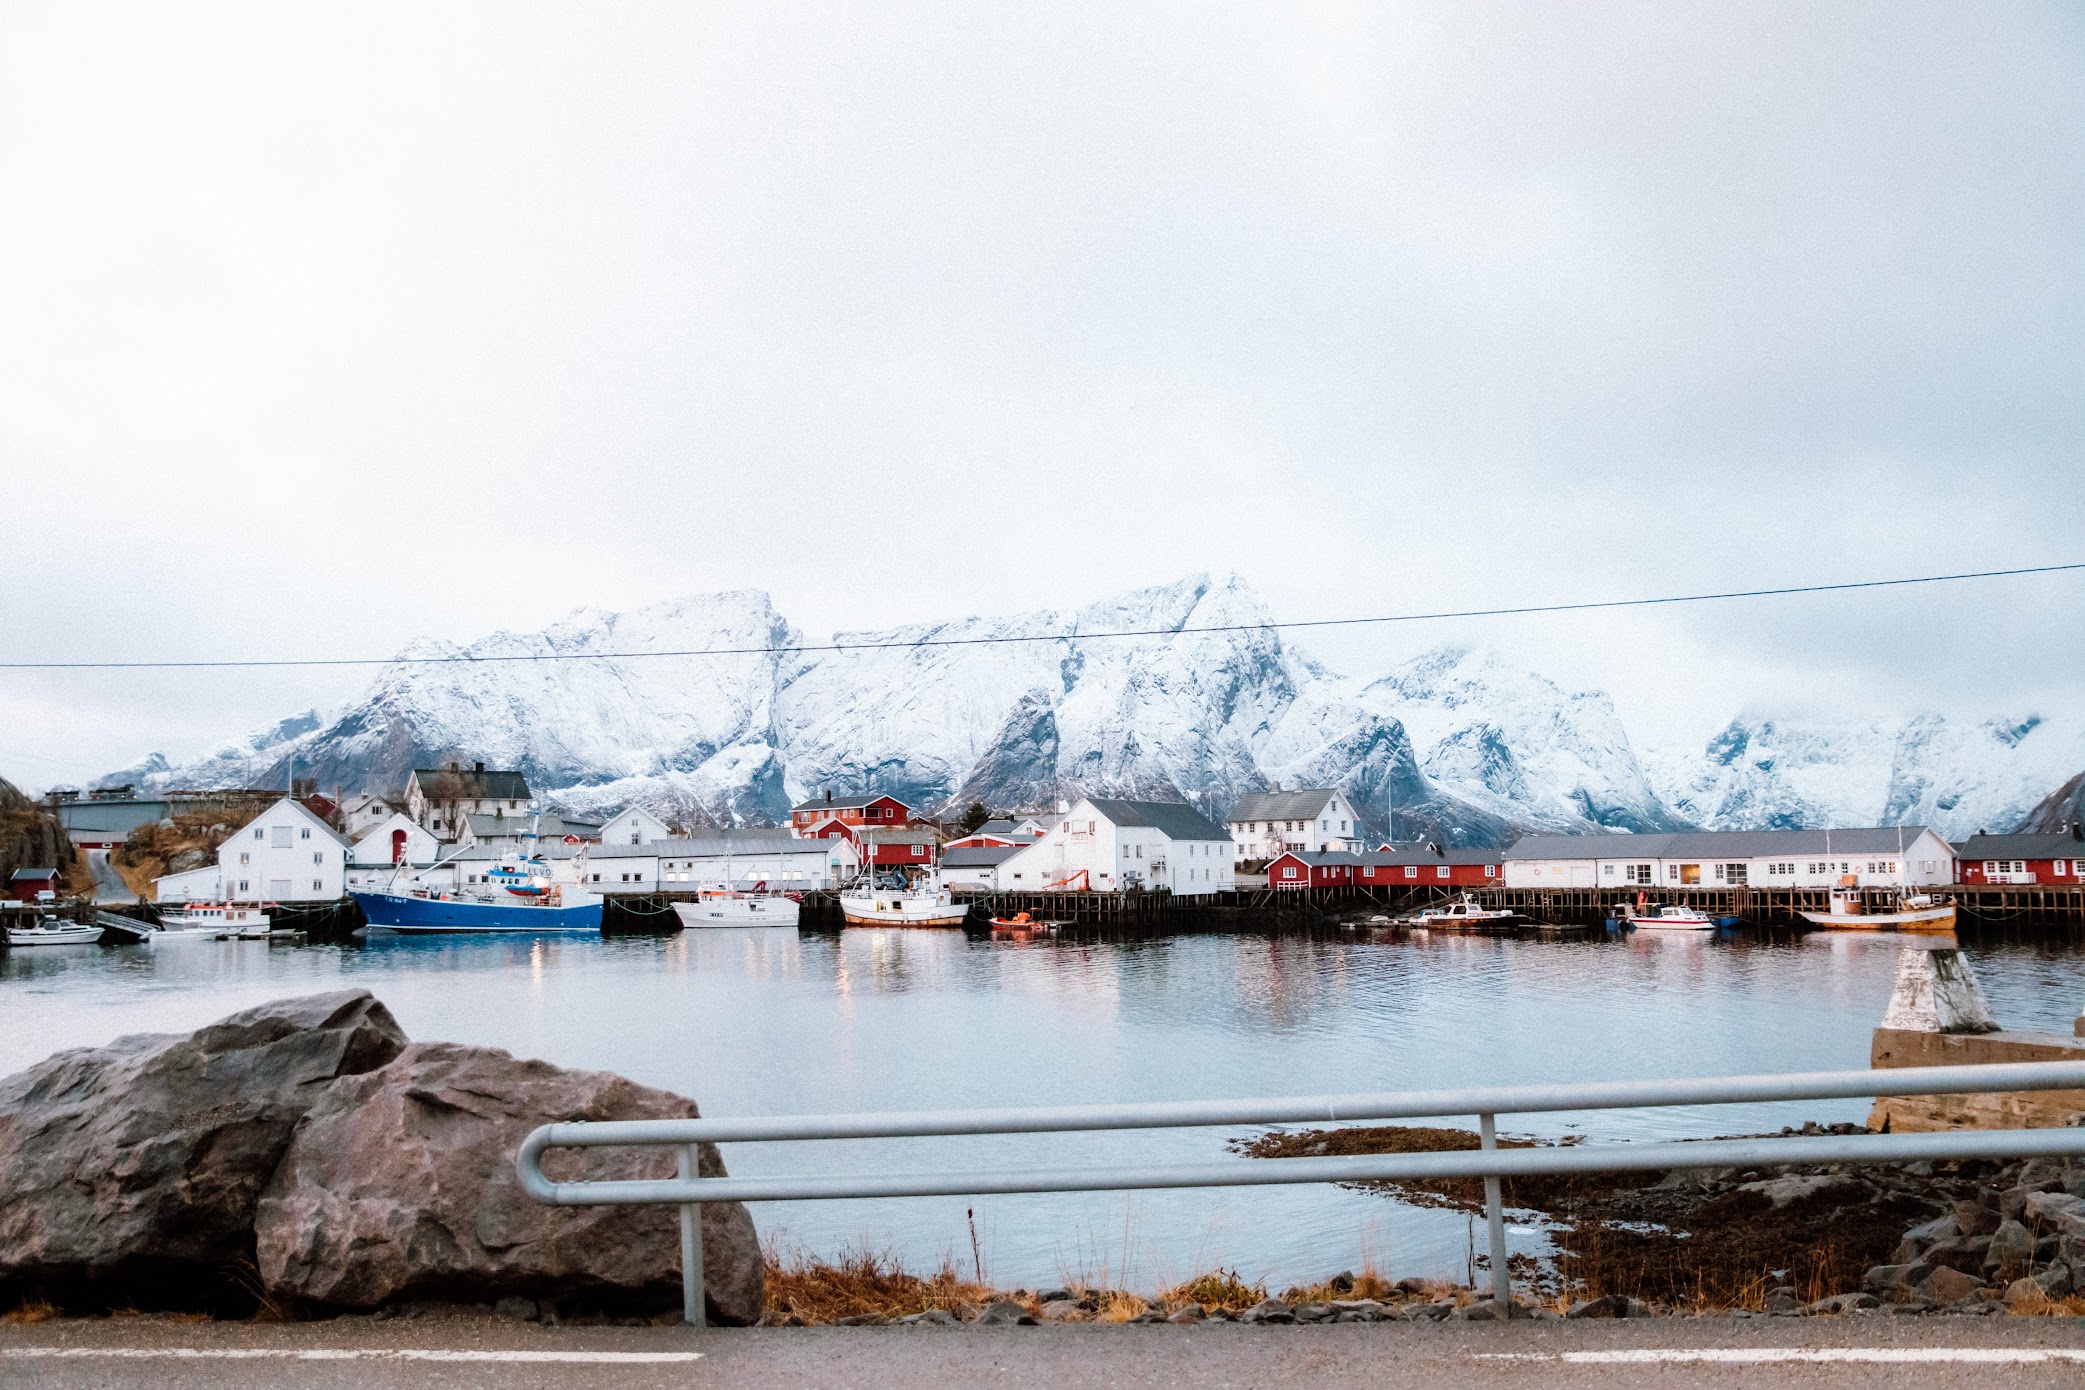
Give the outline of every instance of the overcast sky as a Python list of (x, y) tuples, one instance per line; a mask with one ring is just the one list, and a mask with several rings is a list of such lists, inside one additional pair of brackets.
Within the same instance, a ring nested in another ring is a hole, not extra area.
[[(683, 593), (759, 586), (807, 632), (1077, 602), (1201, 569), (1242, 572), (1283, 618), (1677, 592), (2085, 559), (2085, 23), (2073, 5), (1179, 6), (414, 4), (0, 6), (0, 434), (4, 649), (17, 659), (383, 654), (424, 633), (460, 638)], [(1849, 597), (1360, 633), (1310, 643), (1335, 668), (1365, 672), (1440, 641), (1487, 643), (1563, 679), (1612, 689), (1641, 742), (1699, 740), (1740, 707), (1836, 715), (2075, 708), (2085, 687), (2085, 576)], [(303, 706), (351, 696), (363, 675), (0, 675), (0, 772), (32, 786), (95, 774), (159, 747), (179, 756)]]

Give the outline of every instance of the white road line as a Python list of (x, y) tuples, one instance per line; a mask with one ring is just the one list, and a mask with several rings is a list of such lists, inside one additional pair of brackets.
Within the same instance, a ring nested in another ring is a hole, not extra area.
[(406, 1349), (346, 1349), (138, 1348), (0, 1347), (0, 1359), (263, 1360), (334, 1361), (364, 1360), (481, 1363), (537, 1363), (622, 1365), (688, 1363), (701, 1359), (702, 1352), (644, 1352)]
[(1720, 1349), (1666, 1348), (1554, 1353), (1478, 1353), (1475, 1359), (1541, 1361), (1566, 1364), (1613, 1365), (1702, 1363), (1731, 1364), (1832, 1363), (1913, 1364), (1945, 1363), (2023, 1365), (2085, 1362), (2085, 1350), (2063, 1349), (1948, 1348), (1759, 1348)]

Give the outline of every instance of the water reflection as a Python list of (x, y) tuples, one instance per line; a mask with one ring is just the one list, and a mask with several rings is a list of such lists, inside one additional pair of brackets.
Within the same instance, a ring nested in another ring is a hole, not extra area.
[[(351, 944), (196, 943), (176, 948), (37, 948), (0, 957), (0, 1071), (127, 1032), (187, 1029), (266, 998), (357, 985), (377, 990), (413, 1036), (485, 1043), (570, 1066), (607, 1068), (693, 1096), (713, 1115), (1281, 1094), (1863, 1066), (1902, 949), (1928, 949), (1935, 940), (1870, 934), (1603, 937), (1580, 941), (1368, 934), (991, 941), (948, 932), (855, 930), (824, 934), (753, 928), (614, 938), (378, 937)], [(1403, 1209), (1366, 1194), (1300, 1189), (784, 1205), (755, 1212), (762, 1226), (825, 1250), (865, 1241), (927, 1264), (967, 1242), (963, 1211), (974, 1208), (996, 1274), (1017, 1283), (1128, 1268), (1132, 1277), (1182, 1274), (1220, 1261), (1277, 1279), (1353, 1266), (1369, 1251), (1400, 1274), (1457, 1271), (1467, 1255), (1460, 1216)], [(729, 1148), (728, 1161), (745, 1173), (1208, 1160), (1222, 1155), (1222, 1132), (1168, 1132)], [(2038, 941), (1971, 944), (1970, 953), (1997, 1014), (2010, 1027), (2067, 1031), (2085, 996), (2077, 949)], [(1532, 1117), (1508, 1128), (1552, 1135), (1575, 1127), (1605, 1140), (1758, 1131), (1805, 1119), (1860, 1119), (1864, 1102)]]

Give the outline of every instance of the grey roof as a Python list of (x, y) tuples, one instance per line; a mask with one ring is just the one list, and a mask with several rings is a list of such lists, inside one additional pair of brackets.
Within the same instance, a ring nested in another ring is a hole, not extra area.
[(525, 814), (497, 816), (487, 813), (472, 813), (466, 817), (472, 834), (479, 837), (526, 838), (532, 821), (537, 823), (539, 836), (546, 840), (572, 834), (585, 838), (599, 835), (601, 823), (570, 820), (548, 812), (536, 818)]
[(1958, 848), (1963, 860), (2085, 858), (2085, 843), (2068, 833), (2044, 833), (2036, 834), (1973, 835)]
[(1444, 849), (1422, 842), (1363, 852), (1354, 856), (1354, 863), (1373, 866), (1414, 865), (1482, 865), (1502, 863), (1506, 856), (1502, 850), (1481, 848)]
[(1334, 789), (1306, 789), (1292, 792), (1275, 791), (1249, 794), (1241, 798), (1231, 809), (1228, 815), (1229, 822), (1304, 819), (1314, 819), (1334, 795)]
[[(515, 846), (488, 844), (482, 842), (466, 848), (459, 849), (441, 859), (438, 863), (493, 861), (509, 857), (514, 853)], [(545, 840), (537, 848), (537, 854), (547, 860), (562, 860), (574, 858), (584, 849), (592, 857), (602, 857), (601, 847), (592, 845), (569, 845), (559, 841)]]
[(950, 849), (944, 853), (942, 861), (946, 868), (971, 868), (996, 866), (1018, 852), (1019, 846), (979, 846)]
[(987, 835), (1010, 836), (1014, 830), (1014, 823), (1011, 819), (995, 818), (987, 820), (974, 830), (968, 833), (974, 835), (980, 834)]
[(530, 795), (525, 776), (516, 770), (478, 770), (463, 768), (415, 768), (412, 776), (418, 780), (422, 793), (431, 797), (430, 783), (438, 784), (440, 779), (453, 779), (456, 785), (456, 800), (527, 800)]
[(611, 845), (591, 847), (591, 856), (596, 859), (643, 858), (720, 858), (728, 855), (767, 856), (795, 854), (825, 856), (831, 852), (833, 840), (798, 838), (779, 831), (767, 830), (755, 832), (733, 832), (689, 838), (655, 841), (641, 845)]
[(1155, 828), (1174, 840), (1189, 841), (1229, 841), (1229, 830), (1216, 824), (1186, 803), (1139, 801), (1089, 798), (1090, 803), (1103, 815), (1118, 826)]
[(26, 867), (15, 869), (10, 876), (10, 881), (27, 880), (38, 880), (56, 878), (58, 874), (56, 868), (32, 868)]
[(1747, 858), (1778, 855), (1899, 853), (1928, 829), (1921, 826), (1769, 831), (1689, 832), (1634, 835), (1525, 835), (1502, 856), (1508, 860), (1537, 860), (1619, 858)]

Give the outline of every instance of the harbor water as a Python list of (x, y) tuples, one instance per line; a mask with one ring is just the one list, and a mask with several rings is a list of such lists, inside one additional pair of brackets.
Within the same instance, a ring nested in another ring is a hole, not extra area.
[[(995, 942), (945, 931), (724, 930), (628, 937), (379, 937), (345, 944), (203, 943), (165, 948), (50, 947), (0, 953), (0, 1074), (126, 1033), (187, 1030), (265, 999), (349, 987), (374, 990), (413, 1037), (487, 1044), (570, 1067), (606, 1069), (695, 1098), (709, 1116), (1237, 1097), (1864, 1067), (1901, 951), (1936, 943), (1887, 935), (1815, 934), (1799, 938), (1651, 936), (1577, 942), (1363, 934), (1193, 935), (1126, 941)], [(1368, 1265), (1390, 1275), (1464, 1276), (1472, 1244), (1466, 1218), (1328, 1186), (766, 1205), (753, 1210), (764, 1236), (823, 1255), (864, 1247), (931, 1268), (947, 1257), (972, 1273), (971, 1220), (985, 1277), (1010, 1287), (1080, 1279), (1145, 1288), (1220, 1265), (1280, 1285)], [(1103, 1166), (1221, 1159), (1235, 1131), (1182, 1130), (725, 1147), (734, 1173), (907, 1171), (1018, 1166)], [(1504, 1131), (1610, 1142), (1764, 1132), (1808, 1120), (1861, 1120), (1865, 1101), (1506, 1118)], [(2085, 954), (2065, 943), (1974, 944), (1967, 953), (2004, 1025), (2068, 1032), (2085, 999)], [(1515, 1249), (1544, 1250), (1538, 1230), (1515, 1227)]]

